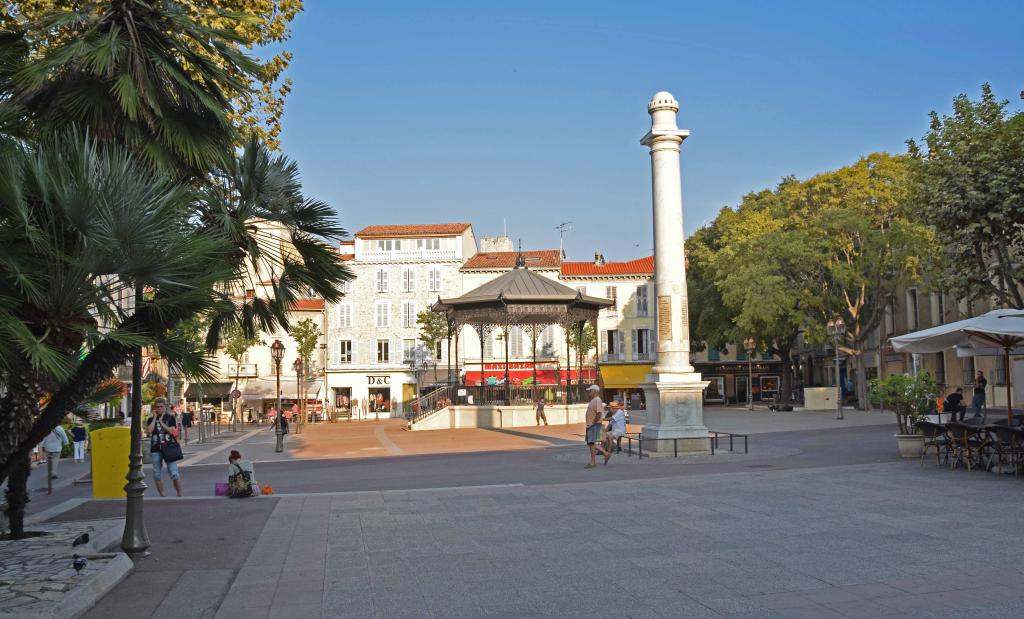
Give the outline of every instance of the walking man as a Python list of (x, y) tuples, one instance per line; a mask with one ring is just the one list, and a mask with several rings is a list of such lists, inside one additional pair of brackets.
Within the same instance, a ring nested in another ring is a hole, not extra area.
[(537, 400), (536, 407), (536, 420), (537, 426), (541, 426), (541, 420), (545, 426), (549, 425), (546, 417), (545, 410), (545, 402), (543, 396), (539, 396)]
[(587, 393), (592, 396), (586, 411), (586, 424), (585, 439), (590, 451), (590, 462), (584, 468), (591, 469), (596, 466), (596, 455), (599, 451), (604, 457), (606, 463), (611, 454), (598, 444), (604, 415), (604, 404), (600, 397), (600, 387), (595, 384), (588, 388)]
[(63, 446), (69, 443), (68, 436), (61, 425), (57, 425), (43, 440), (43, 448), (46, 453), (48, 461), (52, 463), (51, 474), (51, 479), (56, 479), (61, 453)]
[(981, 412), (985, 405), (986, 395), (987, 380), (984, 376), (982, 371), (978, 370), (974, 385), (972, 403), (972, 407), (975, 417), (981, 416)]

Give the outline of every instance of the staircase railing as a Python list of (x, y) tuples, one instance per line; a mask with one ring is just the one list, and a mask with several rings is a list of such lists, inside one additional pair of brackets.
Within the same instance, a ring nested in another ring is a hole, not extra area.
[(438, 411), (452, 404), (454, 400), (454, 387), (446, 385), (437, 388), (423, 395), (416, 399), (413, 412), (413, 416), (410, 421), (410, 425), (415, 423)]

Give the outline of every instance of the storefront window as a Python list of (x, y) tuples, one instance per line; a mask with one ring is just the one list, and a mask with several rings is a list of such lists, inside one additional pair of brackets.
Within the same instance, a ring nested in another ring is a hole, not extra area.
[(389, 387), (384, 388), (369, 388), (369, 412), (391, 412), (391, 391)]

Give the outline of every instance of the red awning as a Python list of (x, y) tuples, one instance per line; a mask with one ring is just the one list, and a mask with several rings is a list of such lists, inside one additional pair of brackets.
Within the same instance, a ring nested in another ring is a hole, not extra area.
[[(522, 385), (524, 380), (528, 385), (533, 377), (533, 369), (531, 363), (510, 363), (509, 372), (509, 379), (512, 385)], [(559, 371), (549, 367), (538, 367), (536, 374), (537, 384), (544, 385), (564, 384), (567, 372), (563, 369)], [(501, 381), (504, 374), (504, 364), (496, 364), (486, 363), (483, 374), (483, 383)], [(481, 383), (481, 372), (478, 365), (475, 370), (470, 364), (466, 372), (466, 383), (470, 385)], [(596, 382), (596, 368), (584, 368), (582, 372), (582, 380)], [(569, 374), (570, 379), (575, 382), (580, 380), (580, 372), (574, 367)]]

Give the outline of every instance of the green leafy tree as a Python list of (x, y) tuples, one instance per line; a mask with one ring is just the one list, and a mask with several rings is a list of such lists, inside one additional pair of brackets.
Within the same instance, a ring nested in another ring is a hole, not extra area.
[(895, 374), (881, 379), (873, 379), (869, 382), (870, 396), (893, 408), (896, 415), (900, 434), (913, 434), (917, 432), (916, 424), (925, 415), (934, 412), (941, 390), (933, 375), (925, 369), (912, 376)]
[[(238, 33), (193, 20), (178, 2), (121, 0), (98, 12), (96, 2), (76, 3), (73, 9), (35, 20), (5, 19), (0, 58), (0, 233), (5, 240), (0, 268), (0, 327), (10, 335), (0, 343), (0, 377), (7, 389), (0, 401), (0, 481), (8, 480), (9, 515), (14, 533), (22, 531), (30, 450), (138, 348), (146, 345), (196, 378), (214, 377), (207, 351), (215, 349), (223, 329), (237, 327), (247, 335), (288, 326), (288, 312), (297, 297), (311, 290), (329, 302), (341, 298), (340, 283), (350, 277), (333, 246), (344, 233), (329, 206), (303, 196), (296, 166), (252, 137), (237, 158), (232, 152), (240, 137), (232, 121), (232, 101), (252, 95), (240, 74), (256, 75), (258, 64), (240, 52)], [(175, 328), (196, 314), (209, 321), (205, 351)], [(254, 278), (272, 282), (270, 298), (249, 298)], [(70, 123), (78, 124), (79, 132), (52, 134)], [(47, 390), (53, 396), (42, 406), (38, 395)]]
[(562, 327), (567, 330), (568, 336), (568, 344), (570, 351), (575, 351), (576, 357), (576, 365), (578, 372), (578, 379), (582, 385), (582, 367), (584, 359), (589, 356), (590, 352), (596, 349), (597, 341), (596, 329), (592, 323), (586, 322), (581, 329), (579, 323)]
[[(230, 75), (245, 86), (231, 95), (229, 119), (242, 135), (256, 134), (272, 148), (278, 149), (285, 100), (293, 83), (283, 76), (292, 59), (292, 54), (282, 47), (290, 39), (290, 24), (303, 9), (302, 0), (233, 0), (229, 4), (219, 0), (177, 0), (175, 7), (201, 27), (233, 33), (234, 41), (226, 39), (220, 43), (238, 51), (258, 51), (263, 60), (258, 73), (238, 69), (232, 63), (222, 63), (215, 46), (213, 54), (203, 45), (192, 47), (195, 53), (220, 66)], [(38, 23), (51, 17), (60, 4), (54, 0), (21, 0), (10, 4), (5, 23), (1, 14), (0, 21), (12, 29)], [(76, 25), (59, 23), (43, 30), (33, 29), (30, 48), (34, 54), (41, 54), (53, 44), (72, 35)], [(108, 9), (111, 4), (110, 0), (88, 0), (75, 3), (77, 12), (95, 14)]]
[(929, 130), (920, 144), (912, 140), (908, 142), (913, 170), (912, 202), (928, 223), (935, 227), (944, 255), (945, 267), (939, 271), (941, 285), (961, 297), (971, 299), (992, 298), (1016, 308), (1024, 307), (1024, 141), (1024, 112), (1009, 113), (1007, 101), (997, 100), (988, 84), (983, 84), (980, 101), (971, 101), (964, 93), (953, 99), (953, 115), (941, 116), (932, 111)]
[(291, 337), (296, 341), (298, 353), (303, 362), (304, 367), (309, 368), (312, 363), (312, 353), (317, 349), (320, 338), (322, 334), (318, 326), (312, 319), (306, 318), (291, 327), (288, 332)]
[[(48, 135), (73, 122), (102, 141), (125, 145), (144, 161), (172, 176), (200, 177), (231, 159), (231, 145), (239, 141), (239, 134), (231, 121), (232, 99), (247, 96), (249, 80), (258, 79), (262, 71), (258, 63), (238, 48), (247, 44), (233, 29), (205, 24), (191, 16), (184, 5), (170, 0), (120, 0), (112, 2), (88, 1), (28, 14), (35, 19), (21, 22), (23, 62), (12, 68), (4, 103), (17, 111), (30, 135)], [(223, 21), (239, 20), (223, 10), (210, 10)]]
[(449, 331), (450, 327), (446, 315), (429, 310), (423, 310), (417, 314), (416, 322), (419, 327), (419, 339), (429, 351), (435, 376), (437, 361), (435, 352), (440, 344), (449, 337)]
[[(74, 132), (36, 147), (10, 143), (0, 150), (0, 284), (0, 374), (7, 389), (0, 401), (0, 479), (8, 479), (8, 515), (14, 535), (22, 532), (30, 452), (64, 417), (86, 402), (104, 380), (140, 346), (150, 346), (194, 376), (212, 375), (210, 362), (174, 329), (181, 321), (209, 310), (220, 301), (216, 286), (232, 277), (225, 238), (216, 232), (193, 228), (188, 218), (193, 192), (139, 166), (128, 153), (115, 147), (100, 149)], [(134, 303), (128, 303), (142, 287), (152, 290)], [(43, 391), (53, 395), (40, 406)]]

